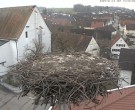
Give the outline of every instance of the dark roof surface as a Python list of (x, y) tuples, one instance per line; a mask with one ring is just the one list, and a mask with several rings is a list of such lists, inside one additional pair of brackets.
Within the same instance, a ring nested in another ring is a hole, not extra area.
[(127, 26), (126, 24), (126, 29), (129, 30), (135, 30), (135, 24), (128, 24)]
[(117, 30), (111, 25), (108, 25), (103, 27), (97, 28), (95, 29), (98, 31), (104, 31), (113, 32)]
[(77, 45), (77, 50), (84, 51), (86, 50), (92, 38), (91, 36), (83, 36), (79, 38), (80, 40)]
[(0, 39), (18, 39), (20, 36), (30, 16), (35, 6), (20, 6), (22, 7), (18, 7), (2, 8), (0, 10)]
[(123, 26), (131, 24), (135, 24), (135, 19), (129, 20), (131, 19), (122, 19), (124, 20), (120, 20), (120, 24)]
[(91, 26), (89, 27), (93, 28), (97, 28), (102, 27), (104, 26), (104, 22), (102, 21), (92, 21)]
[(0, 41), (0, 46), (1, 46), (8, 42), (9, 41), (1, 40)]
[(120, 52), (119, 63), (120, 68), (123, 70), (127, 70), (132, 71), (135, 64), (135, 49), (128, 49), (122, 48)]
[(85, 35), (89, 36), (93, 36), (94, 34), (94, 29), (71, 29), (72, 34), (73, 33)]

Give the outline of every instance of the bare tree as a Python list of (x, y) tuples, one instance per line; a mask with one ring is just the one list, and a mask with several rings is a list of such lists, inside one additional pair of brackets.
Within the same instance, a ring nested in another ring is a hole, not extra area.
[(35, 56), (36, 57), (41, 55), (42, 53), (43, 55), (43, 50), (44, 46), (42, 42), (39, 40), (34, 39), (32, 43), (32, 46), (27, 46), (25, 50), (26, 50), (25, 55), (25, 57), (31, 56)]

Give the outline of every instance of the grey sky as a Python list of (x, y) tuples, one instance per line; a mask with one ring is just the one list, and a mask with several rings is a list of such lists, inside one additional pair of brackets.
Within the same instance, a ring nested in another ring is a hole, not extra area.
[[(0, 7), (8, 7), (17, 6), (32, 5), (43, 6), (49, 8), (56, 7), (56, 8), (60, 7), (58, 8), (63, 7), (73, 7), (74, 4), (81, 4), (85, 5), (98, 6), (117, 6), (124, 7), (132, 9), (135, 9), (135, 0), (0, 0)], [(102, 1), (107, 1), (105, 2), (100, 2)], [(118, 2), (119, 1), (121, 2)]]

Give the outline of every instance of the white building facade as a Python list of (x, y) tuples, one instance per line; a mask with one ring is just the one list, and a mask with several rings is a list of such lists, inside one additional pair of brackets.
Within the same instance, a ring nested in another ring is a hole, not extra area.
[[(23, 59), (27, 48), (34, 48), (34, 40), (39, 40), (40, 38), (44, 47), (43, 52), (51, 52), (51, 33), (45, 22), (42, 17), (39, 11), (35, 5), (32, 9), (33, 9), (24, 27), (25, 28), (22, 28), (20, 32), (20, 36), (17, 36), (19, 37), (13, 39), (7, 38), (3, 39), (5, 38), (2, 36), (0, 36), (0, 41), (2, 42), (6, 42), (1, 45), (0, 46), (0, 76), (5, 75), (7, 73), (8, 69), (8, 67), (15, 64), (19, 61)], [(21, 7), (24, 8), (26, 7)]]
[(95, 56), (99, 56), (100, 52), (100, 48), (95, 39), (93, 38), (95, 37), (92, 37), (90, 42), (85, 52), (90, 53), (90, 54)]
[(119, 59), (120, 52), (121, 48), (129, 48), (129, 47), (126, 42), (125, 42), (123, 38), (120, 37), (111, 47), (111, 58), (114, 59)]

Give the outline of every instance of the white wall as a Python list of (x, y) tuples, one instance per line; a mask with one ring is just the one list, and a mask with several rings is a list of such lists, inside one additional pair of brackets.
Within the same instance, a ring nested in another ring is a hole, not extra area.
[(127, 33), (126, 28), (126, 24), (125, 26), (121, 26), (119, 23), (119, 31), (124, 33), (126, 36)]
[[(19, 59), (22, 59), (24, 55), (24, 53), (26, 50), (26, 48), (32, 48), (33, 46), (33, 41), (36, 37), (37, 40), (38, 36), (39, 27), (40, 25), (43, 29), (42, 28), (43, 33), (42, 37), (42, 41), (45, 48), (44, 47), (44, 52), (51, 52), (51, 33), (44, 21), (39, 12), (37, 8), (35, 8), (30, 17), (23, 31), (20, 38), (19, 38), (17, 43), (18, 51), (18, 55)], [(26, 34), (24, 33), (28, 32), (28, 38), (26, 38)], [(30, 26), (28, 27), (26, 27), (26, 26)]]
[(110, 25), (114, 23), (114, 22), (111, 18), (107, 23), (107, 25)]
[(117, 31), (115, 31), (111, 33), (113, 34), (111, 35), (116, 35), (117, 33)]
[(44, 52), (51, 52), (51, 33), (44, 20), (39, 12), (37, 8), (34, 9), (38, 12), (37, 19), (37, 27), (42, 26), (43, 27), (42, 31), (43, 29), (43, 38), (42, 41), (44, 42), (42, 42), (45, 47), (44, 50)]
[[(6, 67), (10, 66), (17, 63), (19, 59), (20, 61), (24, 56), (25, 51), (28, 46), (29, 48), (33, 47), (32, 43), (34, 39), (38, 37), (38, 29), (40, 25), (43, 29), (43, 34), (42, 39), (44, 40), (42, 40), (45, 47), (44, 50), (44, 52), (51, 52), (51, 33), (41, 16), (37, 8), (35, 8), (31, 15), (23, 31), (21, 35), (17, 41), (12, 41), (12, 40), (8, 42), (1, 46), (0, 47), (0, 63), (6, 61), (5, 66), (4, 68), (1, 64), (0, 67), (0, 75), (4, 75), (8, 69)], [(26, 38), (25, 32), (27, 31), (28, 33), (28, 38)], [(28, 27), (26, 27), (26, 26), (30, 26)]]
[(95, 39), (94, 40), (93, 36), (85, 52), (89, 53), (93, 55), (98, 56), (100, 51), (100, 49)]
[[(118, 81), (118, 84), (120, 87), (128, 86), (131, 85), (132, 71), (127, 71), (127, 70), (120, 70), (120, 76), (119, 77), (122, 78), (121, 80)], [(123, 78), (124, 80), (122, 80)], [(125, 81), (124, 80), (125, 80)]]
[(0, 63), (2, 62), (6, 62), (4, 64), (4, 66), (0, 64), (0, 77), (1, 76), (5, 74), (6, 74), (6, 73), (8, 69), (7, 67), (12, 65), (16, 63), (17, 59), (16, 43), (15, 41), (14, 41), (10, 41), (4, 44), (5, 45), (0, 46)]
[[(120, 51), (113, 51), (113, 49), (119, 49), (120, 50), (122, 48), (129, 48), (126, 42), (121, 38), (111, 47), (111, 51), (112, 57), (112, 59), (114, 54), (115, 54), (119, 55), (118, 56), (119, 59)], [(119, 44), (125, 44), (125, 47), (119, 46), (116, 45)]]

